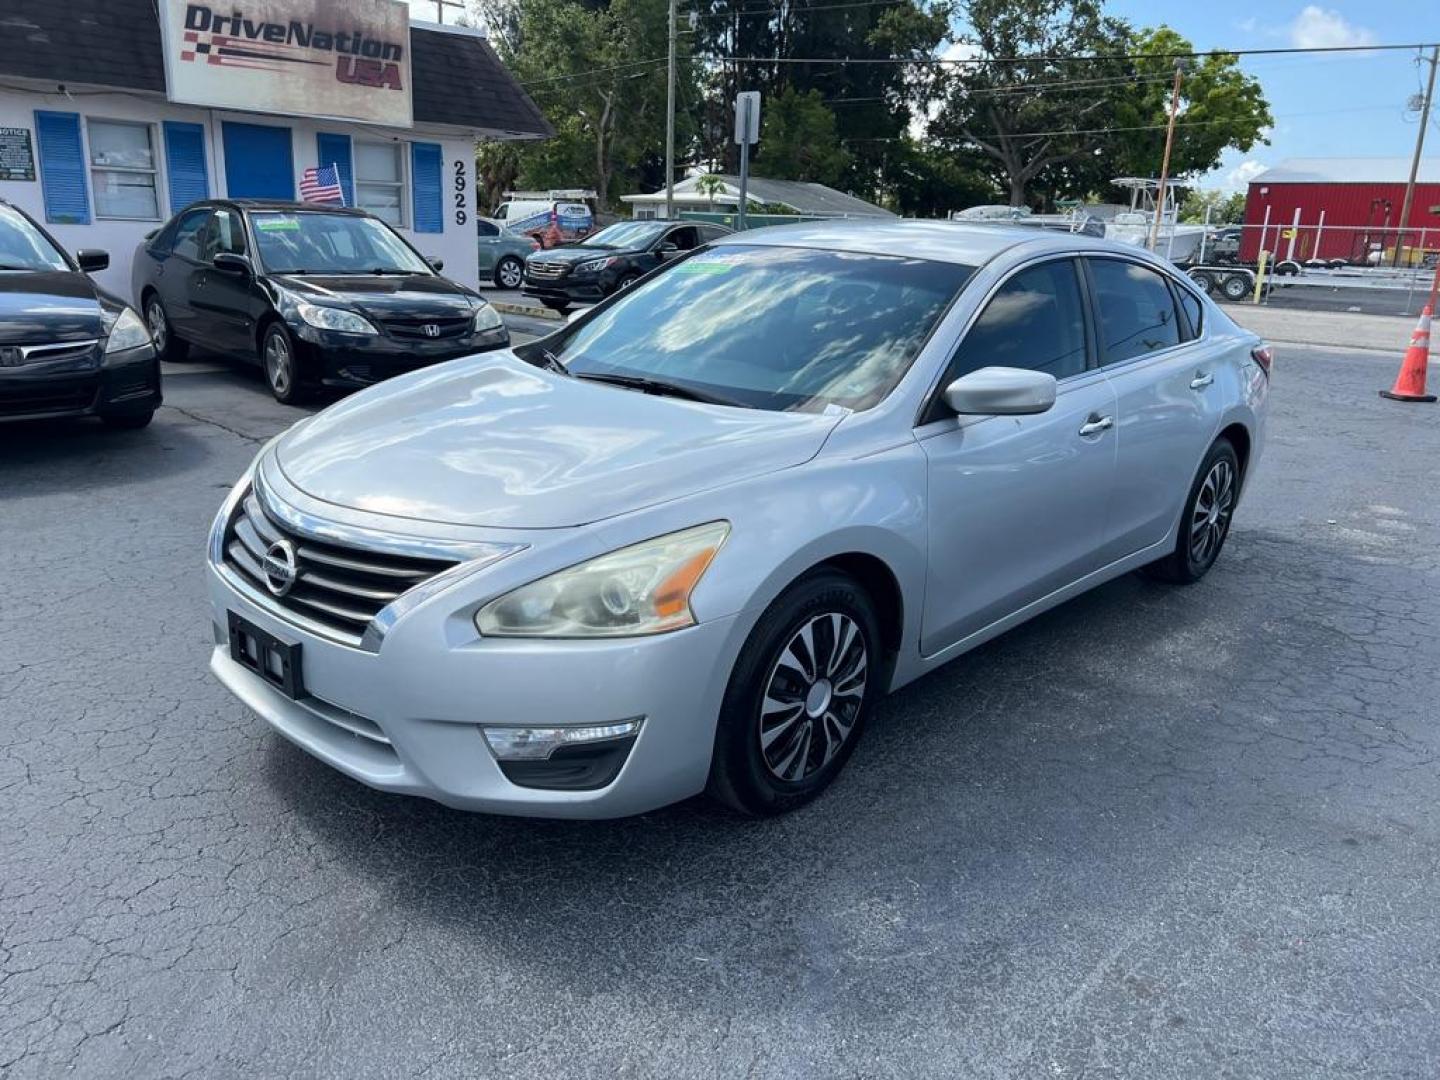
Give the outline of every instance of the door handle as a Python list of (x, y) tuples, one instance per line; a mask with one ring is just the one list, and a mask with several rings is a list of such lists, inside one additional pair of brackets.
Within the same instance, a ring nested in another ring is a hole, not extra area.
[(1085, 424), (1079, 430), (1079, 435), (1084, 436), (1096, 435), (1112, 427), (1113, 423), (1113, 418), (1109, 416), (1102, 416), (1092, 413)]
[(1207, 387), (1213, 383), (1214, 379), (1213, 375), (1207, 372), (1197, 372), (1196, 376), (1190, 381), (1189, 385), (1191, 389), (1198, 390)]

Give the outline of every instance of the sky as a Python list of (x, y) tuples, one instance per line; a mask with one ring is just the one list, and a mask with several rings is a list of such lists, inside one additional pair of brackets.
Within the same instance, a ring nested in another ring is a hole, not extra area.
[[(1240, 191), (1257, 172), (1290, 157), (1412, 156), (1418, 127), (1418, 113), (1406, 110), (1406, 100), (1421, 92), (1429, 64), (1417, 64), (1415, 51), (1304, 56), (1241, 57), (1241, 67), (1260, 80), (1276, 121), (1267, 145), (1257, 145), (1247, 153), (1227, 152), (1219, 169), (1201, 180), (1201, 186)], [(1319, 4), (1279, 0), (1109, 0), (1107, 11), (1142, 26), (1167, 24), (1188, 38), (1198, 50), (1221, 48), (1264, 48), (1333, 45), (1399, 44), (1440, 41), (1440, 3), (1435, 0), (1336, 0)], [(1433, 110), (1424, 157), (1440, 159), (1440, 110)]]

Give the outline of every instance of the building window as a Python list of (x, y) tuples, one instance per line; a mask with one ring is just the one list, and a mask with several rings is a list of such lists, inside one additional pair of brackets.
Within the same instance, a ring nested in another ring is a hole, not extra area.
[(658, 216), (658, 211), (654, 208), (636, 206), (633, 214), (634, 220), (656, 220)]
[(150, 124), (88, 118), (87, 123), (92, 187), (94, 194), (96, 218), (156, 220), (160, 218), (156, 181), (156, 168)]
[(353, 149), (355, 204), (394, 226), (404, 226), (404, 171), (401, 144), (392, 142), (369, 143), (356, 140)]

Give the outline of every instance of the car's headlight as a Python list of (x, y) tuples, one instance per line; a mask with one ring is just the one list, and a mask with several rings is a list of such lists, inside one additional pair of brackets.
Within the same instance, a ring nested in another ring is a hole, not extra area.
[(353, 312), (333, 307), (312, 304), (302, 301), (296, 305), (296, 312), (305, 323), (318, 329), (355, 334), (375, 335), (379, 332), (368, 320)]
[(492, 306), (487, 303), (482, 305), (475, 313), (472, 330), (476, 334), (490, 331), (501, 327), (502, 319), (498, 311)]
[(694, 625), (689, 597), (729, 534), (729, 523), (717, 521), (660, 537), (612, 552), (521, 587), (487, 604), (474, 618), (481, 635), (496, 637), (620, 637), (660, 633)]
[(129, 307), (124, 307), (110, 328), (105, 348), (106, 353), (122, 351), (143, 346), (151, 341), (149, 330), (138, 314)]
[(596, 272), (614, 264), (620, 260), (615, 257), (608, 257), (589, 260), (578, 264), (576, 268), (576, 272)]

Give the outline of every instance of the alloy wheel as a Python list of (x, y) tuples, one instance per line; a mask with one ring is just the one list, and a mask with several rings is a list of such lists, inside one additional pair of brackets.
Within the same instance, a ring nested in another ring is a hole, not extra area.
[(783, 782), (799, 782), (830, 762), (850, 737), (863, 704), (868, 673), (868, 657), (865, 636), (854, 619), (836, 611), (810, 617), (794, 634), (773, 666), (760, 707), (759, 738), (762, 757), (769, 772)]
[(501, 263), (498, 272), (500, 283), (504, 288), (511, 289), (518, 288), (523, 280), (523, 269), (520, 264), (512, 260), (506, 260)]
[(152, 298), (146, 307), (146, 320), (155, 348), (157, 352), (164, 353), (167, 337), (167, 327), (164, 312), (158, 300)]
[(264, 350), (264, 362), (267, 378), (276, 396), (283, 397), (289, 392), (293, 376), (293, 364), (289, 346), (283, 334), (276, 332), (267, 335)]
[(1191, 519), (1190, 558), (1195, 565), (1203, 567), (1214, 561), (1228, 529), (1234, 504), (1235, 488), (1235, 471), (1229, 459), (1216, 460), (1207, 474), (1196, 497)]

